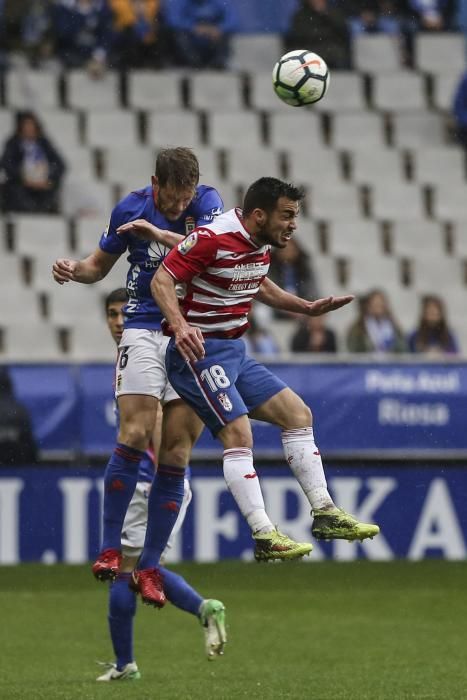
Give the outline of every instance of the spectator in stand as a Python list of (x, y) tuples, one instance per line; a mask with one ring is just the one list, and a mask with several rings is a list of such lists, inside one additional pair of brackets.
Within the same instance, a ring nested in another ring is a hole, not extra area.
[(347, 347), (350, 352), (371, 353), (400, 353), (408, 350), (404, 335), (391, 312), (387, 298), (384, 292), (375, 288), (360, 300), (360, 307), (359, 316), (349, 329), (347, 336)]
[(92, 75), (99, 77), (106, 69), (111, 36), (112, 15), (106, 0), (55, 0), (50, 7), (50, 31), (55, 43), (55, 52), (66, 68), (87, 68)]
[(459, 350), (457, 342), (455, 337), (448, 325), (444, 303), (440, 297), (433, 295), (426, 295), (421, 302), (421, 308), (419, 322), (417, 327), (409, 337), (408, 343), (411, 353), (425, 353), (436, 356), (441, 356), (447, 354), (457, 354)]
[(321, 55), (331, 69), (347, 69), (351, 68), (350, 36), (345, 16), (337, 7), (332, 7), (328, 0), (302, 0), (298, 10), (293, 14), (291, 24), (284, 38), (284, 46), (286, 51), (297, 49), (308, 49)]
[(58, 152), (44, 134), (40, 122), (34, 114), (26, 111), (18, 113), (16, 121), (16, 129), (14, 135), (6, 142), (3, 154), (0, 160), (0, 170), (4, 172), (5, 181), (3, 189), (3, 207), (5, 211), (12, 211), (32, 213), (54, 213), (58, 211), (58, 197), (61, 180), (65, 170), (65, 164)]
[(164, 36), (160, 26), (160, 0), (109, 0), (109, 5), (113, 15), (113, 26), (111, 56), (111, 63), (113, 67), (153, 68), (163, 66), (166, 62), (166, 56), (167, 52), (162, 40)]
[(445, 31), (451, 29), (451, 21), (453, 12), (455, 8), (455, 0), (408, 0), (409, 10), (415, 16), (419, 30), (426, 31)]
[(455, 123), (456, 136), (461, 145), (467, 150), (467, 72), (465, 72), (460, 81), (456, 90), (453, 107), (453, 112)]
[(333, 330), (325, 325), (325, 315), (317, 317), (308, 317), (299, 322), (297, 329), (292, 338), (291, 343), (291, 351), (298, 353), (333, 353), (337, 352), (337, 347), (336, 336)]
[[(308, 299), (318, 298), (319, 295), (317, 290), (312, 267), (309, 255), (300, 246), (296, 239), (292, 238), (288, 243), (287, 247), (280, 249), (273, 249), (271, 252), (271, 262), (269, 270), (269, 277), (277, 284), (286, 291)], [(286, 312), (275, 312), (276, 318), (291, 318), (291, 314)]]
[(362, 2), (356, 3), (355, 10), (351, 15), (349, 19), (349, 25), (353, 35), (365, 33), (377, 33), (382, 32), (388, 34), (396, 35), (400, 33), (399, 9), (396, 2), (392, 0), (363, 0)]
[(18, 401), (14, 394), (12, 381), (6, 367), (0, 367), (0, 465), (5, 466), (31, 465), (37, 463), (37, 447), (33, 436), (30, 419), (28, 412), (22, 403)]
[(249, 327), (244, 337), (244, 339), (248, 352), (254, 355), (268, 356), (273, 356), (280, 353), (280, 349), (273, 335), (255, 319), (254, 306), (249, 316)]
[(166, 24), (171, 33), (177, 60), (180, 65), (194, 68), (221, 69), (226, 69), (230, 48), (230, 37), (237, 29), (237, 17), (233, 0), (166, 0), (164, 7), (164, 16)]

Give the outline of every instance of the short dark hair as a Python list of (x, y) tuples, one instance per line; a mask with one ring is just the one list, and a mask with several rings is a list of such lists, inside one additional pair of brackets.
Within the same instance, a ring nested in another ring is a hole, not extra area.
[(294, 201), (300, 202), (304, 197), (304, 190), (291, 184), (272, 177), (263, 177), (251, 184), (244, 197), (243, 206), (243, 214), (250, 214), (254, 209), (258, 208), (270, 213), (276, 208), (279, 198), (284, 197)]
[(168, 183), (179, 189), (182, 188), (195, 187), (199, 181), (199, 163), (197, 157), (190, 148), (182, 147), (175, 148), (167, 148), (159, 151), (156, 159), (155, 174), (158, 180), (160, 186), (165, 187)]
[(105, 310), (107, 314), (110, 305), (114, 303), (126, 303), (128, 300), (128, 294), (126, 289), (122, 287), (123, 288), (118, 288), (109, 293), (105, 299)]

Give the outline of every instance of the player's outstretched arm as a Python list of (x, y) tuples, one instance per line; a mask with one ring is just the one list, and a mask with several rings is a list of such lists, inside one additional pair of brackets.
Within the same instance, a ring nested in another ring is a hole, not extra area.
[(117, 234), (132, 233), (142, 240), (157, 242), (168, 248), (172, 248), (182, 241), (184, 237), (183, 235), (166, 230), (161, 229), (152, 224), (148, 221), (143, 219), (138, 219), (123, 224), (117, 228)]
[(256, 297), (257, 300), (273, 308), (309, 316), (318, 316), (338, 309), (348, 304), (353, 301), (355, 295), (348, 295), (336, 297), (331, 296), (313, 301), (303, 299), (295, 295), (285, 291), (268, 278), (265, 278)]
[(202, 333), (199, 329), (188, 324), (180, 311), (178, 299), (176, 293), (175, 287), (176, 281), (161, 265), (151, 281), (151, 291), (155, 300), (173, 331), (175, 338), (176, 347), (184, 359), (190, 362), (195, 362), (204, 356), (204, 341)]
[(91, 284), (104, 278), (119, 258), (119, 255), (115, 255), (106, 253), (98, 248), (89, 256), (81, 261), (66, 259), (57, 259), (52, 267), (52, 274), (56, 282), (62, 284), (72, 281), (87, 284)]

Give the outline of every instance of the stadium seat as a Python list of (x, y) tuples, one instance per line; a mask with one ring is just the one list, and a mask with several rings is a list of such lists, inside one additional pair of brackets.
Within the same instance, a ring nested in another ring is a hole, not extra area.
[(412, 286), (419, 291), (426, 293), (444, 293), (448, 295), (452, 289), (460, 291), (462, 288), (462, 262), (455, 258), (444, 257), (430, 260), (414, 258), (411, 262), (411, 274)]
[(435, 74), (447, 75), (453, 72), (458, 72), (462, 71), (465, 65), (466, 55), (465, 39), (463, 34), (443, 33), (427, 33), (421, 32), (415, 36), (415, 65), (420, 71)]
[(334, 112), (356, 111), (365, 109), (365, 101), (362, 76), (357, 73), (346, 71), (332, 71), (329, 88), (324, 98), (313, 105), (313, 109), (320, 111), (336, 113)]
[(5, 288), (11, 282), (15, 287), (22, 286), (23, 284), (21, 261), (18, 255), (8, 252), (4, 252), (2, 249), (0, 256), (0, 287)]
[(79, 147), (68, 147), (62, 150), (61, 154), (66, 164), (66, 171), (67, 177), (73, 177), (92, 180), (96, 178), (96, 171), (93, 151), (87, 148), (78, 146)]
[(243, 80), (240, 75), (233, 73), (227, 73), (220, 71), (201, 71), (196, 73), (192, 73), (189, 80), (190, 106), (193, 109), (209, 111), (220, 109), (227, 110), (238, 110), (242, 109), (244, 105), (243, 94)]
[(11, 221), (13, 227), (14, 239), (14, 246), (16, 253), (27, 257), (42, 256), (54, 256), (54, 251), (61, 250), (70, 250), (69, 226), (67, 220), (61, 216), (32, 214), (25, 214), (12, 216)]
[(0, 109), (0, 146), (3, 152), (3, 147), (6, 140), (12, 136), (13, 136), (14, 124), (14, 113), (7, 109)]
[(120, 257), (107, 275), (97, 283), (98, 291), (102, 294), (106, 295), (115, 289), (126, 286), (127, 276), (129, 268), (129, 264), (127, 260), (127, 252), (120, 256)]
[(55, 72), (42, 70), (32, 70), (24, 69), (11, 69), (5, 73), (6, 103), (9, 107), (18, 110), (22, 110), (26, 109), (36, 111), (40, 109), (53, 109), (59, 107), (58, 82), (57, 76)]
[(117, 351), (116, 347), (105, 324), (103, 310), (102, 308), (101, 315), (101, 319), (96, 319), (92, 322), (85, 322), (81, 321), (75, 326), (69, 329), (69, 339), (70, 349), (68, 354), (68, 358), (77, 362), (102, 362), (113, 363), (116, 361)]
[(74, 149), (79, 148), (81, 143), (78, 114), (70, 110), (49, 109), (45, 110), (38, 110), (37, 113), (45, 132), (59, 152), (68, 149)]
[(444, 229), (439, 222), (431, 221), (407, 221), (402, 220), (396, 221), (392, 224), (390, 233), (392, 254), (397, 256), (410, 259), (415, 258), (423, 259), (428, 258), (443, 258), (446, 254), (446, 241)]
[(452, 110), (456, 90), (464, 72), (463, 70), (436, 75), (433, 76), (433, 103), (436, 108), (450, 113)]
[(293, 144), (293, 148), (287, 148), (286, 153), (288, 165), (288, 176), (292, 181), (305, 186), (315, 183), (339, 183), (341, 179), (341, 173), (340, 154), (329, 148), (303, 148), (299, 142), (298, 144)]
[(171, 70), (154, 72), (146, 70), (133, 70), (128, 73), (127, 78), (127, 85), (128, 103), (131, 108), (143, 110), (175, 110), (182, 108), (182, 87), (181, 85), (184, 72)]
[(80, 258), (85, 257), (94, 251), (97, 247), (101, 236), (108, 224), (110, 216), (110, 210), (107, 216), (99, 217), (88, 217), (75, 220), (75, 253), (73, 257)]
[(108, 216), (116, 202), (115, 195), (115, 188), (111, 185), (107, 183), (94, 180), (89, 180), (78, 177), (71, 176), (66, 177), (62, 188), (61, 199), (61, 206), (63, 214), (68, 217), (94, 216)]
[(390, 296), (392, 288), (401, 286), (401, 267), (399, 261), (388, 256), (378, 256), (371, 259), (371, 262), (363, 256), (353, 257), (347, 261), (348, 268), (348, 286), (353, 293), (360, 294), (364, 293), (373, 288), (381, 288), (387, 290)]
[(105, 166), (105, 178), (108, 182), (115, 183), (125, 183), (131, 180), (135, 181), (134, 187), (138, 186), (142, 187), (149, 183), (155, 167), (155, 155), (154, 150), (149, 147), (138, 146), (133, 148), (128, 147), (107, 147), (103, 153)]
[(418, 112), (404, 113), (395, 113), (392, 117), (394, 145), (400, 148), (414, 148), (431, 147), (441, 145), (445, 142), (445, 128), (443, 119), (440, 115), (423, 111)]
[(41, 322), (42, 315), (39, 297), (35, 290), (26, 287), (19, 280), (15, 281), (11, 277), (3, 280), (0, 284), (0, 297), (3, 299), (11, 299), (13, 303), (3, 303), (0, 321), (0, 326), (6, 328), (10, 323), (27, 325)]
[(255, 113), (243, 111), (236, 112), (233, 111), (229, 112), (214, 112), (209, 115), (209, 142), (212, 147), (228, 148), (235, 144), (242, 144), (242, 147), (255, 149), (260, 147), (262, 143), (261, 125), (259, 116)]
[(402, 330), (408, 333), (416, 327), (419, 315), (420, 301), (419, 295), (416, 294), (412, 288), (397, 286), (391, 288), (389, 295), (389, 300), (392, 312), (397, 323), (401, 326)]
[(422, 110), (426, 108), (426, 100), (425, 96), (423, 78), (415, 72), (405, 70), (386, 74), (382, 74), (373, 76), (373, 105), (379, 110), (392, 112), (398, 110)]
[(146, 140), (148, 145), (160, 148), (171, 147), (180, 144), (180, 139), (183, 139), (183, 145), (196, 148), (201, 144), (201, 137), (199, 115), (193, 112), (180, 110), (173, 112), (167, 112), (149, 113), (147, 120), (147, 135)]
[(370, 185), (375, 182), (398, 181), (404, 179), (403, 162), (403, 158), (401, 153), (394, 149), (385, 148), (377, 149), (368, 149), (364, 148), (351, 151), (352, 180), (359, 184)]
[(266, 111), (270, 114), (272, 112), (283, 112), (290, 116), (290, 111), (291, 107), (278, 98), (272, 87), (271, 72), (272, 68), (265, 73), (261, 72), (251, 72), (248, 77), (249, 81), (249, 96), (250, 104), (254, 109)]
[(429, 185), (441, 183), (451, 183), (455, 185), (465, 182), (465, 158), (464, 151), (460, 148), (445, 146), (447, 147), (429, 148), (424, 148), (411, 152), (414, 169), (414, 177), (419, 183)]
[(456, 185), (452, 183), (440, 183), (433, 188), (434, 214), (436, 218), (442, 221), (452, 221), (458, 219), (466, 219), (467, 205), (467, 183), (460, 183)]
[(122, 147), (136, 147), (139, 141), (136, 116), (132, 111), (114, 110), (112, 111), (88, 112), (86, 119), (86, 143), (93, 147), (107, 148)]
[(217, 187), (219, 183), (220, 174), (219, 161), (219, 152), (215, 149), (207, 147), (198, 147), (196, 150), (196, 155), (198, 159), (200, 168), (200, 183)]
[(111, 71), (106, 72), (103, 76), (96, 78), (91, 77), (87, 71), (81, 70), (72, 70), (67, 75), (66, 81), (67, 89), (67, 105), (79, 110), (105, 110), (118, 109), (120, 106), (119, 77), (118, 73)]
[(244, 189), (232, 184), (228, 182), (224, 182), (222, 183), (218, 183), (217, 188), (221, 196), (222, 200), (224, 204), (224, 210), (227, 211), (235, 207), (240, 207), (242, 203), (242, 194), (244, 194)]
[(353, 48), (354, 62), (356, 69), (364, 73), (387, 73), (398, 72), (401, 67), (401, 48), (399, 38), (382, 33), (377, 34), (361, 34), (353, 37)]
[[(453, 221), (453, 242), (455, 254), (464, 260), (467, 260), (467, 212), (463, 215), (466, 217), (462, 220), (457, 220)], [(465, 298), (464, 299), (464, 310), (466, 305)]]
[(377, 114), (364, 111), (335, 114), (332, 121), (332, 143), (335, 148), (350, 150), (354, 148), (362, 149), (366, 148), (369, 149), (382, 148), (385, 144), (384, 122), (381, 116)]
[(382, 243), (380, 228), (377, 222), (365, 220), (361, 221), (343, 220), (337, 221), (335, 220), (329, 223), (327, 232), (328, 252), (335, 257), (343, 257), (348, 258), (364, 256), (370, 261), (383, 254)]
[[(343, 287), (339, 279), (337, 263), (334, 257), (330, 256), (321, 255), (315, 252), (312, 256), (313, 269), (319, 294), (324, 297), (331, 294), (338, 295), (342, 293), (346, 293), (347, 288)], [(302, 236), (299, 241), (302, 245)]]
[(232, 148), (227, 151), (227, 180), (235, 184), (240, 184), (247, 188), (254, 181), (266, 175), (279, 178), (283, 175), (280, 170), (280, 166), (278, 154), (271, 149), (265, 147), (252, 149), (241, 147), (239, 148)]
[(325, 148), (324, 138), (321, 127), (321, 116), (304, 109), (305, 110), (293, 114), (294, 133), (301, 134), (299, 139), (291, 138), (291, 122), (290, 113), (274, 113), (269, 115), (269, 142), (275, 149), (282, 149), (286, 151), (290, 148), (294, 152), (300, 151), (306, 153)]
[(269, 71), (270, 74), (276, 62), (283, 52), (282, 47), (282, 35), (269, 33), (258, 34), (234, 34), (232, 38), (231, 49), (231, 57), (229, 63), (230, 69), (234, 71)]
[(52, 268), (53, 264), (57, 258), (65, 258), (76, 259), (76, 256), (69, 247), (62, 248), (57, 245), (52, 250), (49, 248), (46, 254), (35, 255), (31, 257), (32, 267), (32, 274), (31, 287), (38, 292), (51, 293), (51, 294), (60, 293), (61, 287), (54, 279), (52, 273)]
[(48, 296), (49, 306), (49, 318), (51, 322), (58, 326), (67, 327), (71, 328), (82, 322), (98, 322), (103, 320), (103, 302), (104, 292), (102, 288), (97, 284), (88, 285), (76, 283), (68, 283), (63, 285), (57, 285), (56, 291)]
[(361, 215), (361, 209), (358, 190), (355, 186), (344, 183), (330, 185), (327, 183), (313, 183), (311, 190), (311, 197), (307, 197), (311, 202), (311, 212), (314, 219), (319, 220), (327, 220), (331, 221), (339, 219), (346, 220), (359, 219)]
[(42, 362), (55, 361), (64, 357), (59, 347), (57, 330), (51, 325), (45, 322), (24, 322), (19, 320), (8, 325), (4, 333), (4, 342), (5, 350), (1, 357), (5, 360), (13, 362)]
[(371, 204), (372, 216), (377, 219), (390, 221), (395, 220), (419, 220), (424, 218), (425, 214), (421, 188), (416, 184), (408, 184), (395, 180), (397, 181), (374, 182), (371, 191)]

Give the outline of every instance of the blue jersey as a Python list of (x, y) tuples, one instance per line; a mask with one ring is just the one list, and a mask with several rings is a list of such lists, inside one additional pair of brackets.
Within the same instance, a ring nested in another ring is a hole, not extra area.
[(125, 316), (125, 328), (160, 329), (161, 325), (162, 315), (151, 294), (150, 281), (170, 249), (158, 243), (140, 240), (136, 235), (129, 233), (117, 234), (117, 228), (123, 224), (139, 218), (146, 220), (159, 228), (184, 235), (189, 234), (195, 227), (208, 224), (223, 211), (223, 203), (218, 191), (209, 186), (199, 185), (192, 201), (181, 217), (175, 221), (169, 221), (159, 212), (154, 201), (152, 185), (131, 193), (118, 203), (112, 212), (108, 228), (101, 237), (99, 245), (102, 251), (112, 254), (122, 254), (128, 251), (128, 261), (130, 265), (127, 277), (127, 289), (129, 300), (124, 310)]

